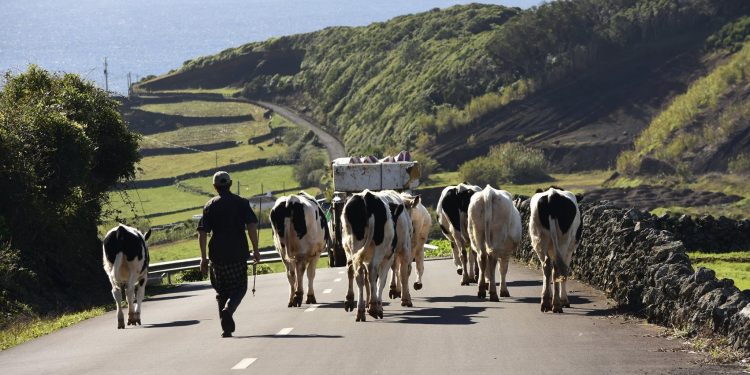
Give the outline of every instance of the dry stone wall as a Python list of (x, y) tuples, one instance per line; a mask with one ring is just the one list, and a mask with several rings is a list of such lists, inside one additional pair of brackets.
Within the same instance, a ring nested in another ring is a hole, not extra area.
[[(584, 226), (582, 242), (574, 254), (571, 266), (575, 277), (602, 290), (621, 307), (645, 316), (650, 322), (686, 330), (692, 333), (714, 333), (726, 336), (734, 347), (750, 351), (750, 290), (740, 291), (730, 279), (718, 280), (712, 270), (701, 268), (694, 270), (686, 253), (685, 243), (704, 249), (717, 249), (719, 244), (737, 249), (747, 239), (748, 223), (729, 220), (693, 220), (674, 218), (660, 218), (632, 209), (622, 209), (606, 202), (591, 204), (583, 202), (581, 206)], [(530, 213), (528, 199), (517, 202), (525, 227), (522, 244), (515, 256), (522, 261), (539, 263), (533, 250), (526, 230)], [(704, 232), (717, 223), (721, 221), (722, 238)], [(664, 229), (676, 230), (677, 234)]]

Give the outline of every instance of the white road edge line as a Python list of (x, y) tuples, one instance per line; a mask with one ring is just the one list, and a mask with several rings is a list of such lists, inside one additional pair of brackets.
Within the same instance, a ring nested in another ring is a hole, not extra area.
[(341, 278), (337, 278), (332, 281), (336, 282), (339, 282), (343, 279)]
[(247, 368), (250, 365), (258, 359), (256, 358), (244, 358), (238, 363), (233, 367), (230, 369), (235, 370), (243, 370)]
[(325, 294), (329, 294), (332, 293), (332, 289), (326, 289), (321, 293)]
[(288, 327), (280, 330), (276, 335), (286, 335), (290, 333), (293, 329), (292, 327)]
[(314, 304), (312, 305), (304, 311), (307, 312), (311, 312), (317, 310), (315, 309), (321, 305), (317, 304)]
[(339, 271), (338, 274), (343, 274), (346, 272), (344, 271)]

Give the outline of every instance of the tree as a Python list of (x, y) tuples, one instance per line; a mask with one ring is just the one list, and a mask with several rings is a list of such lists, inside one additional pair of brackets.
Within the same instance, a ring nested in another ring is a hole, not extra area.
[(18, 75), (5, 74), (5, 83), (0, 94), (0, 192), (0, 246), (18, 256), (6, 257), (6, 269), (24, 271), (31, 283), (22, 289), (4, 285), (0, 297), (20, 301), (41, 312), (91, 304), (91, 298), (106, 297), (108, 290), (101, 268), (101, 249), (97, 234), (97, 225), (107, 189), (119, 180), (134, 177), (134, 164), (138, 159), (138, 136), (128, 130), (119, 111), (119, 103), (102, 90), (72, 74), (53, 74), (31, 65), (27, 71)]

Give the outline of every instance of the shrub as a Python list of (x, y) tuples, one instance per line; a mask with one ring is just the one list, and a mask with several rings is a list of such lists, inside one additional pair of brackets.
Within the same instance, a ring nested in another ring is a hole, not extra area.
[(728, 164), (728, 171), (733, 174), (750, 175), (750, 154), (746, 153), (743, 153), (730, 160)]
[(439, 257), (443, 257), (452, 256), (453, 253), (450, 241), (443, 239), (431, 240), (430, 243), (432, 245), (437, 246), (437, 250), (425, 250), (425, 258)]
[(459, 171), (463, 180), (481, 186), (487, 185), (498, 186), (508, 183), (526, 183), (547, 181), (551, 178), (547, 173), (549, 165), (541, 150), (536, 149), (517, 143), (506, 143), (499, 146), (492, 147), (487, 155), (469, 161), (460, 166)]
[(182, 272), (178, 277), (179, 282), (194, 282), (207, 280), (208, 276), (203, 274), (197, 269), (187, 270)]

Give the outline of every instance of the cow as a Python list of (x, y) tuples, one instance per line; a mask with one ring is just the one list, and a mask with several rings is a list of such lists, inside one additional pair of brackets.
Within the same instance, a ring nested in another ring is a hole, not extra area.
[(430, 214), (422, 203), (420, 195), (414, 196), (407, 193), (400, 193), (403, 199), (408, 213), (411, 219), (413, 230), (411, 238), (412, 242), (411, 244), (412, 254), (416, 264), (417, 274), (417, 278), (413, 286), (415, 290), (419, 290), (423, 287), (422, 280), (424, 272), (424, 247), (432, 225), (432, 218)]
[(279, 254), (285, 267), (290, 289), (288, 307), (300, 307), (302, 303), (302, 297), (304, 293), (303, 278), (307, 268), (308, 290), (305, 304), (313, 304), (317, 303), (314, 292), (313, 284), (318, 260), (326, 245), (326, 241), (330, 238), (326, 219), (323, 211), (314, 198), (306, 193), (302, 192), (297, 195), (284, 196), (277, 199), (270, 213), (275, 248)]
[(392, 218), (394, 222), (394, 237), (392, 241), (392, 249), (394, 253), (390, 267), (393, 272), (389, 294), (389, 298), (401, 298), (401, 306), (412, 307), (412, 304), (408, 282), (413, 257), (412, 250), (412, 237), (413, 231), (412, 220), (406, 207), (404, 197), (391, 189), (375, 193), (375, 194), (388, 204), (392, 214)]
[(366, 321), (365, 306), (363, 295), (363, 287), (367, 284), (368, 313), (375, 318), (383, 318), (382, 301), (382, 291), (385, 285), (387, 274), (393, 260), (395, 227), (394, 217), (398, 217), (404, 208), (402, 204), (391, 208), (385, 201), (367, 189), (360, 193), (354, 194), (345, 203), (342, 214), (343, 227), (342, 232), (342, 243), (347, 256), (349, 285), (345, 305), (345, 311), (353, 311), (354, 305), (353, 280), (356, 278), (358, 289), (357, 310), (356, 321)]
[(489, 289), (490, 301), (499, 301), (495, 280), (495, 273), (498, 261), (500, 261), (500, 297), (510, 297), (506, 283), (506, 276), (510, 258), (517, 248), (521, 240), (522, 230), (521, 217), (518, 209), (514, 206), (512, 194), (504, 190), (497, 190), (488, 185), (484, 189), (471, 197), (468, 209), (468, 228), (472, 251), (476, 252), (479, 259), (479, 273), (478, 298), (485, 299), (488, 283)]
[(475, 275), (478, 271), (478, 267), (476, 263), (476, 258), (473, 252), (469, 251), (468, 268), (467, 267), (467, 250), (470, 246), (470, 240), (468, 235), (467, 222), (467, 215), (468, 205), (472, 195), (482, 190), (477, 186), (462, 183), (456, 186), (449, 186), (445, 187), (438, 202), (437, 209), (438, 222), (442, 232), (446, 238), (450, 241), (453, 252), (453, 259), (459, 275), (462, 275), (461, 285), (469, 285), (471, 281), (476, 281)]
[[(544, 269), (541, 308), (542, 312), (552, 311), (556, 313), (563, 313), (563, 307), (570, 307), (566, 289), (566, 281), (569, 274), (569, 268), (573, 253), (580, 242), (582, 233), (582, 220), (577, 198), (573, 193), (552, 186), (546, 191), (539, 190), (531, 197), (530, 208), (529, 233), (532, 245)], [(551, 282), (553, 289), (553, 296), (551, 299), (549, 290)]]
[(148, 277), (149, 254), (146, 242), (152, 233), (149, 229), (144, 235), (135, 228), (121, 224), (108, 231), (102, 242), (103, 252), (103, 265), (112, 286), (111, 292), (116, 304), (117, 313), (118, 329), (125, 329), (124, 317), (121, 307), (123, 285), (126, 292), (126, 298), (128, 305), (128, 325), (141, 325), (140, 313), (145, 293), (145, 288)]

